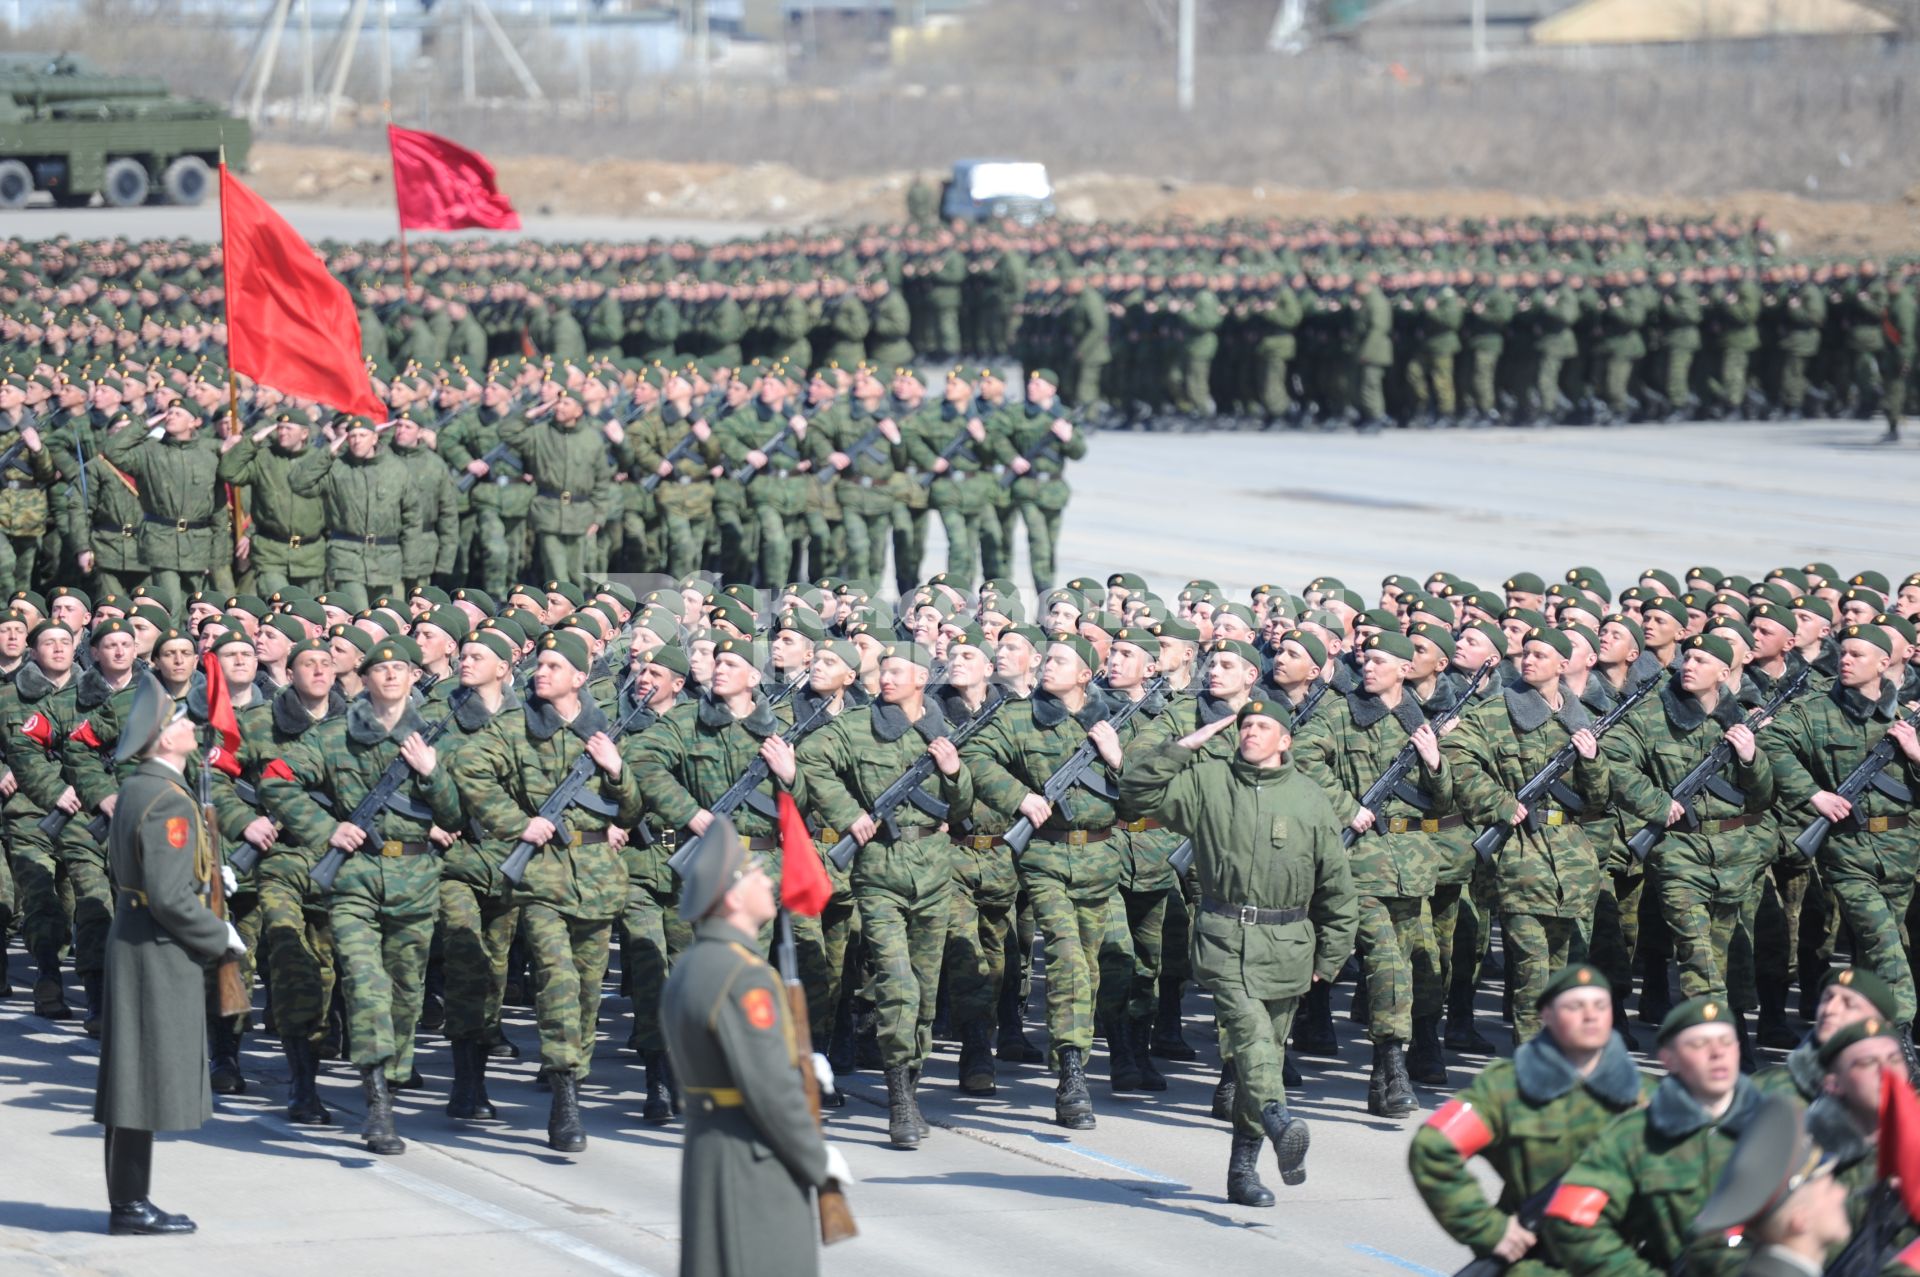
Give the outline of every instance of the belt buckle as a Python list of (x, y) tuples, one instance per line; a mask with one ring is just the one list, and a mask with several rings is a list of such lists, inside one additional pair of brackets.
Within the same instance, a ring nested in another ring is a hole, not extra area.
[(1555, 827), (1564, 825), (1566, 821), (1566, 813), (1558, 809), (1550, 809), (1545, 820), (1546, 825)]
[(1439, 832), (1440, 826), (1440, 820), (1429, 818), (1419, 820), (1420, 832), (1430, 834)]
[(576, 848), (581, 847), (584, 843), (584, 833), (578, 830), (574, 830), (571, 834), (569, 841), (569, 846)]
[(1069, 830), (1063, 840), (1066, 845), (1075, 846), (1081, 846), (1086, 845), (1088, 838), (1088, 831), (1082, 830)]
[(1126, 823), (1125, 827), (1129, 833), (1137, 833), (1145, 831), (1148, 823), (1146, 819), (1142, 819)]
[(1887, 832), (1889, 825), (1889, 818), (1885, 816), (1874, 816), (1868, 818), (1866, 822), (1866, 833), (1880, 833)]
[(380, 856), (384, 858), (401, 858), (403, 854), (403, 844), (398, 841), (386, 841), (381, 844), (379, 851)]
[(184, 534), (188, 529), (188, 520), (184, 519), (175, 519), (174, 523), (176, 534)]
[(1409, 831), (1409, 819), (1402, 817), (1389, 818), (1388, 825), (1388, 832), (1394, 834), (1405, 833)]
[(366, 547), (374, 547), (377, 543), (379, 538), (375, 536), (369, 535), (362, 538)]
[(562, 491), (559, 495), (559, 499), (563, 505), (571, 505), (572, 492), (568, 491)]
[(1258, 910), (1255, 906), (1243, 905), (1235, 908), (1235, 918), (1240, 925), (1247, 926), (1256, 925)]
[(291, 534), (287, 543), (290, 548), (298, 548), (302, 543), (302, 536), (299, 534)]

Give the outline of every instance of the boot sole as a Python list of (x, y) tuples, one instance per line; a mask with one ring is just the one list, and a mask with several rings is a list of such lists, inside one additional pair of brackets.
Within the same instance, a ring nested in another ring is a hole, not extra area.
[(1305, 1182), (1306, 1176), (1304, 1164), (1310, 1143), (1310, 1129), (1302, 1119), (1290, 1119), (1282, 1129), (1277, 1139), (1272, 1140), (1283, 1184), (1293, 1187)]
[(1273, 1193), (1262, 1186), (1257, 1192), (1236, 1193), (1230, 1189), (1227, 1200), (1229, 1204), (1254, 1208), (1271, 1208), (1277, 1203)]

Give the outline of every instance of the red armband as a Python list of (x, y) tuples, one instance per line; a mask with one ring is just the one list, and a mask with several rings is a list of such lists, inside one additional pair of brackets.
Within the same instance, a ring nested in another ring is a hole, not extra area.
[(1492, 1143), (1493, 1134), (1470, 1103), (1456, 1098), (1448, 1102), (1429, 1117), (1425, 1124), (1439, 1132), (1459, 1154), (1463, 1160), (1469, 1159)]
[(1610, 1200), (1609, 1194), (1600, 1188), (1573, 1184), (1562, 1184), (1556, 1191), (1545, 1212), (1546, 1217), (1563, 1220), (1579, 1227), (1588, 1228), (1596, 1224)]
[(262, 780), (286, 781), (291, 782), (296, 779), (295, 775), (282, 758), (275, 758), (268, 763), (262, 772)]
[(87, 719), (82, 721), (78, 727), (70, 733), (69, 739), (80, 743), (96, 750), (104, 749), (105, 745), (98, 737), (93, 727), (91, 720)]

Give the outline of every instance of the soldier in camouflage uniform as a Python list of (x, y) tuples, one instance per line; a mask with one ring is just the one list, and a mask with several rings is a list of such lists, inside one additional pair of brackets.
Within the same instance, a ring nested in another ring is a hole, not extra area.
[(475, 480), (470, 496), (473, 525), (471, 535), (479, 566), (469, 574), (493, 597), (504, 598), (507, 587), (522, 575), (525, 568), (526, 521), (530, 513), (534, 494), (532, 485), (523, 481), (524, 471), (511, 449), (490, 461), (486, 458), (501, 446), (500, 434), (503, 423), (512, 416), (513, 390), (501, 382), (490, 380), (484, 385), (479, 409), (458, 419), (440, 436), (439, 453), (450, 467)]
[[(1043, 367), (1029, 374), (1024, 406), (1009, 428), (1006, 446), (1010, 458), (1006, 463), (1016, 477), (1012, 486), (1013, 502), (1026, 529), (1031, 574), (1036, 591), (1043, 593), (1053, 586), (1054, 556), (1064, 512), (1071, 490), (1063, 475), (1066, 461), (1084, 458), (1088, 446), (1084, 435), (1059, 407), (1057, 374)], [(1010, 527), (1004, 552), (1010, 562), (1013, 554)]]
[[(140, 555), (139, 538), (143, 515), (135, 481), (100, 454), (94, 454), (87, 459), (86, 500), (79, 500), (77, 492), (68, 502), (67, 543), (75, 548), (76, 567), (91, 576), (99, 594), (123, 594), (144, 577), (147, 569)], [(121, 414), (111, 421), (103, 437), (107, 438), (134, 427), (131, 417)]]
[[(263, 771), (274, 779), (266, 801), (295, 840), (306, 846), (335, 848), (349, 854), (334, 883), (328, 905), (340, 975), (346, 993), (353, 1061), (361, 1073), (368, 1114), (362, 1140), (370, 1152), (388, 1156), (405, 1150), (393, 1129), (390, 1084), (413, 1085), (414, 1029), (422, 1006), (426, 959), (438, 905), (439, 865), (431, 831), (460, 829), (466, 820), (451, 775), (422, 736), (428, 725), (409, 702), (418, 675), (418, 648), (406, 637), (391, 637), (372, 644), (357, 666), (367, 692), (338, 717), (326, 718)], [(411, 772), (401, 790), (431, 814), (424, 820), (389, 806), (374, 817), (375, 837), (345, 820), (396, 760)], [(332, 812), (320, 808), (308, 791), (327, 797)]]
[(11, 451), (16, 443), (22, 447), (0, 477), (0, 582), (10, 598), (14, 590), (33, 587), (39, 546), (49, 527), (48, 487), (54, 482), (56, 471), (52, 453), (41, 438), (32, 414), (25, 409), (24, 384), (17, 378), (0, 379), (0, 453)]
[(54, 1021), (72, 1018), (62, 984), (60, 956), (71, 938), (70, 917), (61, 897), (65, 874), (49, 838), (38, 826), (42, 818), (57, 809), (71, 816), (81, 810), (80, 799), (67, 783), (61, 765), (60, 748), (74, 727), (76, 686), (74, 635), (65, 626), (43, 620), (29, 634), (29, 655), (6, 690), (4, 705), (7, 762), (16, 790), (6, 805), (7, 841), (18, 891), (21, 939), (38, 966), (33, 993), (35, 1015)]
[[(1412, 643), (1403, 633), (1379, 633), (1367, 638), (1361, 662), (1362, 684), (1337, 706), (1319, 709), (1296, 744), (1300, 769), (1319, 784), (1356, 837), (1352, 849), (1354, 887), (1360, 894), (1359, 941), (1375, 1058), (1368, 1107), (1375, 1115), (1402, 1117), (1416, 1107), (1403, 1050), (1414, 1037), (1415, 987), (1424, 980), (1438, 987), (1438, 961), (1426, 901), (1432, 895), (1447, 856), (1433, 836), (1462, 822), (1452, 814), (1452, 775), (1441, 753), (1438, 737), (1406, 685), (1415, 655)], [(1362, 796), (1410, 743), (1416, 751), (1419, 765), (1377, 811), (1362, 805)]]
[[(1541, 1277), (1557, 1270), (1539, 1233), (1544, 1200), (1583, 1150), (1593, 1144), (1618, 1117), (1649, 1102), (1656, 1082), (1642, 1073), (1613, 1027), (1612, 989), (1599, 969), (1582, 964), (1562, 969), (1543, 988), (1538, 1010), (1543, 1031), (1518, 1047), (1512, 1060), (1494, 1060), (1462, 1091), (1435, 1112), (1416, 1133), (1407, 1157), (1414, 1184), (1442, 1229), (1481, 1259), (1499, 1259), (1513, 1277)], [(1467, 1164), (1481, 1156), (1500, 1179), (1500, 1194), (1492, 1203)]]
[(869, 814), (880, 793), (925, 751), (935, 759), (941, 803), (965, 813), (973, 805), (972, 779), (951, 742), (940, 702), (925, 697), (931, 654), (919, 643), (887, 644), (880, 668), (880, 697), (866, 712), (844, 713), (805, 741), (798, 754), (811, 805), (830, 826), (847, 831), (862, 848), (850, 875), (873, 972), (878, 1038), (889, 1097), (889, 1138), (895, 1147), (915, 1148), (927, 1132), (914, 1096), (921, 1068), (931, 1049), (934, 1008), (948, 923), (953, 851), (938, 818), (911, 804), (902, 804), (883, 827)]
[(1107, 770), (1118, 772), (1122, 759), (1118, 736), (1105, 723), (1109, 708), (1105, 696), (1090, 684), (1098, 658), (1090, 642), (1076, 635), (1061, 635), (1049, 644), (1035, 696), (1006, 707), (989, 726), (968, 740), (962, 752), (981, 804), (1007, 817), (1024, 816), (1034, 825), (1034, 837), (1016, 864), (1048, 946), (1049, 966), (1047, 1015), (1053, 1061), (1059, 1080), (1055, 1098), (1056, 1122), (1073, 1130), (1091, 1129), (1096, 1122), (1083, 1068), (1093, 1035), (1100, 948), (1106, 933), (1108, 907), (1120, 880), (1122, 858), (1110, 842), (1115, 818), (1114, 802), (1096, 789), (1078, 789), (1055, 806), (1040, 795), (1050, 777), (1090, 738)]
[[(453, 768), (461, 798), (489, 839), (527, 841), (538, 849), (511, 898), (522, 907), (533, 972), (543, 1065), (552, 1090), (547, 1142), (556, 1152), (584, 1151), (587, 1138), (580, 1120), (578, 1086), (590, 1070), (601, 983), (608, 963), (612, 923), (626, 901), (626, 871), (607, 833), (613, 827), (630, 828), (639, 816), (638, 794), (604, 711), (584, 692), (593, 663), (587, 642), (577, 633), (553, 631), (540, 641), (528, 698), (518, 714), (499, 718), (459, 756)], [(592, 759), (600, 799), (618, 809), (612, 819), (577, 804), (557, 820), (541, 815), (542, 805), (583, 755)], [(571, 840), (556, 840), (561, 827), (571, 830)]]
[[(1509, 940), (1517, 1040), (1529, 1039), (1538, 1029), (1535, 1006), (1553, 972), (1584, 957), (1588, 941), (1583, 929), (1593, 915), (1600, 888), (1599, 850), (1583, 823), (1594, 823), (1603, 838), (1612, 776), (1591, 729), (1593, 718), (1561, 679), (1573, 644), (1564, 632), (1535, 628), (1526, 635), (1519, 679), (1470, 714), (1448, 738), (1446, 753), (1455, 766), (1455, 796), (1473, 826), (1509, 823), (1516, 829), (1497, 857), (1501, 925)], [(1582, 802), (1578, 811), (1556, 805), (1536, 816), (1540, 827), (1532, 828), (1514, 793), (1570, 741), (1578, 755), (1563, 784)]]

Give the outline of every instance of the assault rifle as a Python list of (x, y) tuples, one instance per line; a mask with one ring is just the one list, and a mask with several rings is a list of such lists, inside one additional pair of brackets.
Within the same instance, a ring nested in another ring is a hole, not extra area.
[[(757, 793), (759, 785), (766, 780), (769, 769), (765, 759), (757, 755), (744, 773), (708, 809), (714, 818), (729, 817), (744, 802), (765, 814), (772, 814), (772, 805)], [(831, 699), (823, 698), (805, 719), (798, 720), (780, 736), (788, 743), (793, 745), (824, 721), (827, 716)], [(703, 842), (704, 834), (685, 840), (669, 860), (669, 866), (678, 874), (683, 875)]]
[[(390, 809), (409, 819), (431, 822), (433, 813), (400, 791), (412, 771), (403, 757), (396, 756), (343, 822), (360, 829), (370, 841), (380, 841), (379, 816), (385, 810)], [(310, 873), (311, 883), (321, 891), (330, 891), (337, 875), (351, 853), (331, 845)], [(423, 743), (431, 747), (455, 721), (451, 707), (448, 714), (422, 732)]]
[[(1096, 747), (1089, 736), (1043, 785), (1040, 796), (1060, 814), (1064, 814), (1064, 801), (1072, 788), (1078, 785), (1111, 802), (1115, 796), (1113, 790), (1102, 781), (1096, 781), (1091, 770), (1098, 755)], [(1154, 697), (1165, 690), (1168, 680), (1162, 675), (1149, 683), (1140, 699), (1125, 703), (1106, 720), (1117, 730)], [(1016, 858), (1022, 855), (1036, 832), (1035, 824), (1023, 814), (1002, 837)]]
[[(1368, 788), (1361, 796), (1361, 805), (1375, 816), (1374, 830), (1379, 831), (1381, 814), (1389, 798), (1397, 794), (1404, 800), (1413, 801), (1406, 796), (1413, 790), (1405, 788), (1405, 779), (1416, 764), (1419, 754), (1410, 739), (1400, 750), (1384, 772)], [(1457, 719), (1498, 665), (1498, 660), (1489, 660), (1475, 672), (1453, 708), (1430, 722), (1437, 736)], [(1341, 839), (1343, 848), (1350, 848), (1361, 835), (1349, 825), (1342, 830)]]
[[(935, 764), (931, 754), (922, 753), (908, 768), (878, 795), (869, 814), (876, 823), (885, 826), (889, 837), (898, 836), (892, 816), (902, 803), (908, 803), (943, 821), (946, 817), (945, 805), (925, 793), (921, 786), (933, 773)], [(982, 706), (970, 719), (947, 733), (947, 738), (957, 749), (988, 723), (1007, 701), (1005, 694), (996, 687)], [(835, 868), (845, 870), (856, 856), (860, 846), (851, 833), (842, 836), (827, 853)]]
[[(663, 456), (663, 461), (670, 465), (676, 464), (690, 453), (698, 442), (696, 435), (691, 430)], [(641, 490), (651, 493), (656, 490), (664, 480), (665, 476), (661, 475), (656, 467), (654, 471), (643, 478), (640, 483)]]
[[(596, 775), (599, 764), (584, 750), (541, 806), (537, 815), (554, 826), (555, 833), (548, 845), (559, 845), (570, 841), (572, 836), (564, 824), (566, 812), (576, 805), (610, 819), (617, 814), (617, 807), (587, 790), (587, 785)], [(533, 855), (540, 849), (539, 845), (519, 839), (501, 866), (501, 875), (516, 887), (521, 884)], [(625, 712), (607, 734), (617, 743), (647, 708), (642, 700)]]
[[(1890, 731), (1881, 737), (1865, 758), (1840, 784), (1835, 791), (1840, 798), (1854, 804), (1870, 787), (1899, 802), (1911, 804), (1914, 796), (1906, 786), (1885, 772), (1898, 750)], [(1834, 823), (1828, 818), (1820, 815), (1795, 838), (1793, 845), (1802, 856), (1811, 858), (1819, 851)], [(1920, 713), (1909, 712), (1896, 722), (1920, 723)], [(1856, 813), (1848, 819), (1860, 825), (1860, 815)]]

